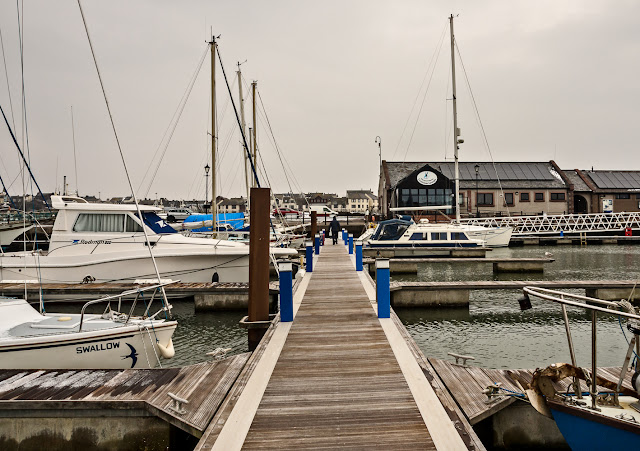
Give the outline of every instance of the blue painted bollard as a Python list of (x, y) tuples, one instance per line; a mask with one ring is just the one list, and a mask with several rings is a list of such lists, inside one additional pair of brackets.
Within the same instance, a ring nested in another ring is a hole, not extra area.
[(289, 322), (293, 321), (293, 305), (292, 282), (292, 262), (279, 262), (279, 293), (281, 322)]
[(315, 254), (318, 255), (319, 255), (320, 251), (320, 235), (318, 234), (316, 234), (314, 240)]
[(353, 234), (348, 234), (348, 240), (349, 254), (352, 255), (354, 250), (353, 247)]
[(313, 246), (311, 241), (307, 241), (305, 244), (306, 248), (306, 271), (310, 273), (313, 269)]
[(342, 232), (342, 240), (344, 245), (347, 245), (347, 238), (346, 231), (343, 227)]
[(362, 240), (357, 240), (355, 243), (355, 253), (356, 267), (356, 271), (363, 271), (363, 244)]
[(389, 259), (384, 259), (376, 259), (376, 295), (378, 310), (378, 318), (390, 318), (390, 280)]

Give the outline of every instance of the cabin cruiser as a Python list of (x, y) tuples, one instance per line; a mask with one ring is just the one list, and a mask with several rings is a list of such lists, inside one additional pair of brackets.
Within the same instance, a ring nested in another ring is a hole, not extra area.
[(366, 236), (360, 237), (370, 247), (484, 247), (487, 243), (482, 239), (472, 237), (466, 229), (454, 224), (447, 223), (437, 224), (430, 224), (427, 220), (422, 220), (418, 223), (405, 219), (393, 219), (385, 221), (381, 221), (368, 238)]
[[(82, 198), (71, 196), (51, 196), (52, 205), (58, 212), (53, 228), (48, 252), (41, 251), (0, 254), (0, 281), (37, 281), (41, 283), (63, 283), (133, 281), (140, 279), (157, 279), (143, 231), (144, 226), (149, 239), (159, 271), (164, 277), (185, 282), (248, 282), (249, 248), (246, 244), (217, 239), (208, 239), (183, 236), (168, 225), (158, 216), (159, 207), (139, 205), (145, 224), (140, 222), (135, 205), (123, 204), (89, 203)], [(294, 249), (272, 248), (270, 252), (273, 258), (293, 256), (298, 254)]]
[[(44, 313), (43, 305), (39, 312), (24, 299), (0, 298), (0, 369), (53, 369), (64, 368), (87, 369), (109, 369), (152, 368), (160, 364), (162, 358), (171, 358), (174, 354), (172, 336), (178, 322), (157, 317), (171, 310), (171, 306), (165, 302), (155, 315), (147, 316), (152, 301), (162, 287), (168, 283), (127, 290), (119, 295), (88, 301), (78, 314), (65, 314)], [(134, 303), (142, 298), (142, 293), (146, 291), (147, 310), (143, 316), (131, 316), (134, 306), (126, 313), (120, 313), (123, 297), (135, 296)], [(97, 303), (107, 304), (103, 314), (86, 314), (84, 308)]]

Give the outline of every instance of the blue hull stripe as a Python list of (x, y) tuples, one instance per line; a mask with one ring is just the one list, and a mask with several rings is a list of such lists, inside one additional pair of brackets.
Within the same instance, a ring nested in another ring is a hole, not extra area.
[(395, 248), (399, 247), (418, 248), (439, 248), (446, 247), (450, 248), (473, 247), (478, 247), (477, 243), (461, 243), (457, 244), (451, 243), (446, 243), (438, 244), (440, 243), (419, 244), (403, 243), (399, 244), (387, 243), (378, 243), (374, 244), (370, 242), (368, 247), (378, 247)]

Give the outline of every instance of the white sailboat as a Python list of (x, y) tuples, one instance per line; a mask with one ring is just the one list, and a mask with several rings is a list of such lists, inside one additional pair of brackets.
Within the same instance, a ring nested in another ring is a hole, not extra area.
[[(412, 221), (407, 224), (402, 234), (394, 234), (385, 236), (384, 229), (392, 225), (387, 221), (381, 222), (376, 230), (371, 233), (368, 242), (370, 246), (387, 247), (439, 247), (446, 246), (461, 247), (474, 247), (479, 245), (490, 247), (504, 247), (508, 246), (513, 231), (512, 227), (486, 227), (460, 223), (461, 217), (460, 213), (459, 164), (459, 144), (463, 143), (458, 126), (457, 117), (456, 83), (455, 68), (455, 44), (453, 28), (453, 14), (450, 19), (451, 55), (452, 93), (454, 162), (455, 172), (455, 210), (456, 218), (450, 223), (431, 223), (427, 220), (422, 220), (417, 223)], [(449, 204), (440, 206), (394, 207), (390, 211), (404, 212), (413, 211), (440, 210), (444, 211), (452, 208)]]

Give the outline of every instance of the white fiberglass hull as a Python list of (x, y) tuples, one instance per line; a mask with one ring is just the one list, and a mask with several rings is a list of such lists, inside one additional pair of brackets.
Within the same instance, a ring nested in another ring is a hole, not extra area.
[(177, 325), (175, 321), (164, 322), (156, 320), (152, 326), (136, 325), (122, 326), (109, 329), (19, 338), (0, 341), (0, 369), (111, 369), (152, 368), (158, 365), (161, 354), (161, 350), (157, 343), (165, 347), (172, 347), (171, 337)]
[(465, 230), (468, 236), (473, 239), (484, 240), (487, 247), (506, 247), (508, 246), (514, 229), (510, 227), (493, 227), (471, 226), (461, 225)]
[[(80, 283), (88, 276), (95, 278), (95, 282), (120, 282), (157, 278), (148, 252), (130, 252), (112, 255), (100, 254), (61, 256), (23, 254), (0, 257), (0, 281), (20, 280), (34, 280), (44, 283)], [(186, 255), (155, 255), (158, 269), (163, 278), (168, 278), (185, 282), (211, 282), (217, 272), (219, 282), (248, 282), (248, 252), (246, 253), (219, 255), (204, 254)]]

